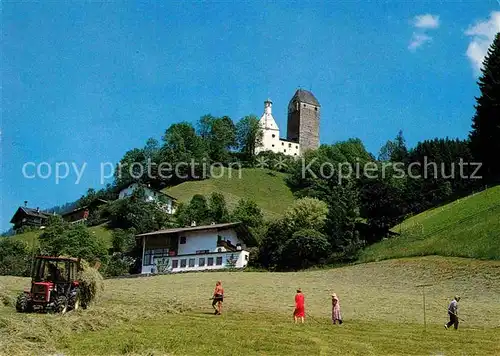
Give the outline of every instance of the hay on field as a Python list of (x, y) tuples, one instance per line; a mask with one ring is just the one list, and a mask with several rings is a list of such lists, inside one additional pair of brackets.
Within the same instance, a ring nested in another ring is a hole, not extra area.
[(90, 266), (87, 262), (82, 260), (80, 265), (81, 269), (78, 273), (77, 278), (80, 284), (80, 299), (82, 303), (88, 305), (99, 300), (99, 298), (104, 290), (104, 284), (102, 276), (97, 269)]
[(11, 295), (10, 295), (2, 288), (0, 288), (0, 306), (14, 306), (14, 300)]

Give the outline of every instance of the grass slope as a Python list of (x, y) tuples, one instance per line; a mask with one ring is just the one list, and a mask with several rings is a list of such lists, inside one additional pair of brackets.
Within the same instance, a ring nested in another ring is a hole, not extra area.
[(500, 259), (500, 185), (456, 201), (441, 207), (431, 209), (406, 220), (402, 224), (395, 227), (393, 231), (401, 233), (401, 237), (395, 237), (373, 245), (364, 250), (360, 258), (360, 262), (375, 261), (392, 258), (411, 256), (434, 255), (468, 257), (486, 259)]
[[(8, 355), (60, 353), (66, 355), (272, 355), (403, 355), (500, 355), (500, 306), (497, 302), (500, 291), (500, 262), (457, 258), (425, 257), (371, 263), (333, 269), (292, 273), (236, 272), (195, 273), (131, 279), (106, 280), (104, 293), (99, 304), (67, 315), (17, 314), (12, 306), (0, 307), (0, 354)], [(460, 315), (467, 322), (462, 322), (458, 331), (444, 329), (447, 304), (455, 293), (461, 294)], [(305, 292), (307, 317), (306, 325), (292, 325), (291, 315), (295, 289), (300, 286)], [(223, 280), (226, 295), (223, 316), (213, 316), (209, 298), (217, 279)], [(331, 302), (330, 294), (334, 290), (340, 298), (344, 323), (341, 327), (330, 325)], [(13, 295), (28, 284), (28, 278), (0, 277), (4, 290)], [(426, 289), (427, 330), (424, 332), (421, 290), (415, 286), (421, 283), (434, 284)]]
[(201, 194), (207, 197), (213, 192), (218, 192), (223, 194), (231, 210), (241, 198), (251, 199), (260, 207), (267, 218), (273, 218), (279, 216), (290, 206), (294, 199), (292, 192), (285, 183), (285, 174), (265, 169), (258, 169), (246, 168), (239, 170), (225, 168), (222, 172), (218, 171), (214, 172), (216, 177), (200, 181), (194, 181), (186, 182), (164, 190), (167, 193), (177, 198), (182, 202), (189, 202), (193, 195), (197, 194)]
[[(89, 229), (91, 233), (97, 235), (98, 238), (104, 241), (108, 247), (111, 247), (112, 230), (107, 228), (106, 224), (90, 227)], [(9, 238), (22, 240), (27, 242), (29, 246), (36, 245), (38, 244), (38, 238), (43, 230), (39, 231), (31, 231), (20, 234), (15, 235)]]

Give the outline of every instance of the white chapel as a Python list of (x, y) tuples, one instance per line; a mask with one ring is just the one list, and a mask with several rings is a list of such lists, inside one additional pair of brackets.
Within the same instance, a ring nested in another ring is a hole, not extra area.
[(264, 112), (259, 121), (263, 131), (262, 146), (256, 147), (255, 154), (265, 151), (271, 151), (277, 153), (284, 153), (285, 155), (296, 156), (300, 156), (300, 146), (298, 142), (289, 141), (284, 139), (280, 139), (280, 135), (279, 128), (272, 114), (272, 101), (268, 98), (264, 103)]

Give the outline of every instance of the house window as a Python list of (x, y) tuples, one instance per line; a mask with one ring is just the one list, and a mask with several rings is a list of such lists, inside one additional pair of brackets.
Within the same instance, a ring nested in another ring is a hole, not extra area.
[(217, 257), (216, 260), (216, 265), (222, 265), (222, 257)]
[(297, 156), (297, 153), (295, 153), (294, 156)]
[(184, 268), (186, 267), (186, 259), (181, 259), (181, 266), (179, 267)]
[(205, 264), (205, 258), (199, 258), (199, 264), (197, 264), (201, 267), (203, 267)]
[(170, 252), (168, 248), (164, 248), (162, 249), (151, 249), (145, 250), (144, 257), (143, 265), (147, 266), (148, 265), (152, 265), (156, 264), (156, 260), (163, 259), (170, 256)]
[(272, 148), (273, 147), (276, 145), (272, 144)]
[(292, 146), (290, 142), (289, 144), (289, 148), (293, 147)]
[(178, 260), (172, 260), (172, 268), (178, 268)]
[(300, 146), (296, 145), (296, 149), (300, 148), (298, 147)]
[(182, 244), (186, 244), (186, 236), (181, 236), (179, 239), (179, 243)]
[(195, 265), (195, 260), (194, 258), (190, 258), (189, 261), (189, 267), (194, 267)]
[(146, 250), (144, 255), (144, 259), (143, 264), (145, 266), (152, 265), (152, 260), (153, 250)]
[(306, 104), (303, 104), (303, 107), (306, 107)]
[(286, 152), (286, 149), (284, 149), (284, 152)]
[(213, 257), (209, 257), (207, 260), (207, 266), (212, 266), (214, 262), (214, 261)]
[(275, 134), (272, 134), (272, 138), (275, 138)]
[(162, 249), (154, 249), (153, 251), (152, 264), (156, 264), (158, 262), (156, 261), (164, 260), (170, 256), (170, 251), (168, 248), (164, 248)]
[(245, 261), (248, 261), (249, 260), (249, 256), (247, 255), (245, 255)]
[(315, 111), (318, 111), (318, 109), (319, 108), (315, 107)]
[(284, 142), (282, 142), (282, 147), (284, 144)]

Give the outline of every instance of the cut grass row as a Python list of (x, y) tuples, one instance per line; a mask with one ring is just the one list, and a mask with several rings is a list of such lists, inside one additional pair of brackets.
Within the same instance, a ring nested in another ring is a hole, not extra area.
[(112, 328), (100, 333), (87, 332), (73, 335), (61, 341), (60, 346), (70, 355), (109, 355), (124, 354), (147, 355), (433, 355), (440, 354), (481, 355), (495, 355), (500, 353), (499, 339), (494, 330), (463, 329), (457, 332), (446, 330), (441, 326), (432, 325), (424, 332), (421, 325), (355, 321), (345, 323), (340, 327), (331, 326), (327, 320), (322, 319), (317, 323), (308, 320), (305, 325), (293, 325), (282, 316), (259, 313), (255, 314), (231, 313), (221, 317), (187, 314), (162, 317)]

